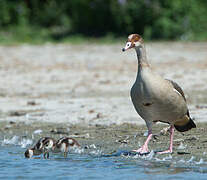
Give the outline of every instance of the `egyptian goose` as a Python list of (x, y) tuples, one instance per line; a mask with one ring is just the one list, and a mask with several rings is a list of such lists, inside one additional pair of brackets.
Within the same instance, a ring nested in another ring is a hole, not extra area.
[(48, 137), (42, 137), (44, 138), (40, 138), (34, 147), (30, 148), (25, 151), (25, 156), (26, 158), (30, 158), (34, 155), (39, 155), (43, 153), (44, 154), (44, 158), (49, 158), (49, 152), (53, 150), (55, 148), (56, 140), (52, 138)]
[(140, 153), (145, 153), (149, 152), (148, 148), (148, 144), (152, 136), (152, 127), (154, 123), (159, 121), (170, 124), (170, 142), (169, 149), (164, 151), (158, 152), (158, 154), (168, 153), (172, 153), (173, 149), (173, 144), (174, 128), (179, 131), (182, 132), (190, 130), (192, 128), (196, 128), (196, 126), (189, 114), (189, 111), (187, 107), (186, 100), (184, 94), (182, 90), (178, 85), (178, 84), (170, 80), (164, 79), (162, 77), (152, 70), (147, 60), (145, 47), (144, 42), (141, 36), (137, 34), (130, 34), (127, 39), (126, 46), (121, 51), (125, 51), (129, 49), (134, 48), (137, 54), (138, 64), (138, 70), (136, 80), (134, 84), (131, 89), (130, 93), (133, 104), (138, 114), (145, 120), (148, 131), (148, 136), (143, 146), (140, 148), (133, 151)]
[(80, 147), (80, 145), (75, 139), (67, 137), (63, 137), (61, 138), (56, 142), (54, 151), (57, 152), (62, 152), (64, 153), (64, 157), (67, 157), (68, 151), (70, 146), (71, 147)]

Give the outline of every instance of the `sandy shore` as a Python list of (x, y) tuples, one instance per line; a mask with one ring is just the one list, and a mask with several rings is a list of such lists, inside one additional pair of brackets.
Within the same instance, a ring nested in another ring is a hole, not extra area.
[[(135, 52), (133, 50), (123, 53), (120, 51), (122, 46), (117, 44), (109, 45), (84, 44), (80, 45), (57, 45), (48, 44), (39, 46), (26, 45), (16, 46), (0, 46), (0, 94), (1, 98), (0, 105), (0, 120), (30, 123), (37, 122), (50, 122), (72, 124), (87, 124), (94, 125), (99, 124), (104, 125), (128, 123), (143, 124), (144, 122), (136, 113), (130, 100), (129, 93), (131, 87), (136, 77), (137, 63)], [(148, 58), (154, 69), (164, 77), (175, 81), (182, 86), (186, 94), (191, 114), (196, 120), (196, 122), (205, 122), (207, 113), (207, 50), (206, 52), (207, 43), (146, 43)]]
[[(84, 44), (80, 45), (55, 45), (48, 44), (39, 46), (26, 45), (16, 46), (1, 46), (0, 49), (0, 108), (0, 132), (2, 136), (11, 136), (15, 135), (32, 137), (37, 140), (40, 136), (58, 136), (68, 135), (77, 138), (83, 144), (95, 144), (103, 149), (107, 152), (111, 152), (122, 147), (125, 149), (132, 149), (143, 143), (146, 129), (144, 122), (137, 114), (134, 109), (129, 96), (129, 91), (136, 77), (137, 65), (136, 57), (134, 51), (123, 53), (121, 51), (122, 46), (117, 44), (109, 45)], [(184, 134), (176, 133), (175, 138), (175, 149), (184, 144), (184, 149), (191, 153), (196, 154), (203, 155), (206, 149), (206, 133), (207, 125), (205, 124), (207, 115), (207, 43), (146, 43), (148, 58), (154, 69), (164, 77), (175, 81), (182, 86), (186, 94), (191, 114), (198, 126), (198, 128)], [(167, 147), (167, 143), (170, 139), (165, 135), (160, 135), (152, 141), (151, 146), (154, 149)], [(160, 129), (167, 126), (157, 125), (154, 131), (159, 134)], [(41, 134), (35, 134), (34, 130), (41, 130)], [(176, 150), (175, 154), (179, 151), (184, 150)]]

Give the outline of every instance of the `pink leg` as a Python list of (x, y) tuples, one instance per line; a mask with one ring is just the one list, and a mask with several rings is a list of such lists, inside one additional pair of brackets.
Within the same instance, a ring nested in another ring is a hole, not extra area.
[(137, 152), (143, 154), (144, 153), (148, 153), (149, 152), (148, 145), (149, 142), (152, 136), (152, 132), (150, 129), (148, 132), (148, 136), (143, 146), (140, 148), (136, 150), (132, 150), (133, 152)]
[(157, 154), (161, 154), (172, 153), (173, 149), (173, 141), (174, 131), (174, 127), (175, 126), (171, 125), (170, 130), (170, 142), (169, 149), (164, 151), (158, 152), (157, 153)]

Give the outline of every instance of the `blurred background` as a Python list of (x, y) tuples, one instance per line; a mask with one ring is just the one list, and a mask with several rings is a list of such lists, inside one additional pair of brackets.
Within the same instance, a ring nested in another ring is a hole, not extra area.
[(19, 1), (9, 0), (0, 0), (0, 42), (8, 42), (12, 41), (21, 42), (35, 42), (56, 41), (60, 42), (67, 41), (86, 38), (93, 39), (100, 38), (108, 39), (108, 40), (121, 38), (127, 34), (137, 32), (142, 35), (148, 40), (178, 40), (203, 41), (207, 40), (207, 25), (206, 21), (207, 17), (207, 0), (190, 0), (186, 1), (176, 0), (95, 0), (70, 0), (66, 1), (52, 0), (23, 0)]
[(134, 110), (129, 95), (130, 89), (135, 81), (137, 70), (136, 54), (133, 50), (123, 53), (121, 50), (125, 44), (128, 35), (132, 33), (138, 33), (143, 36), (146, 41), (147, 57), (155, 70), (164, 77), (175, 81), (183, 88), (193, 117), (201, 121), (206, 121), (207, 110), (207, 41), (207, 0), (201, 0), (81, 0), (69, 0), (65, 1), (55, 0), (0, 0), (0, 108), (0, 120), (5, 121), (42, 122), (59, 122), (75, 124), (99, 124), (144, 123)]

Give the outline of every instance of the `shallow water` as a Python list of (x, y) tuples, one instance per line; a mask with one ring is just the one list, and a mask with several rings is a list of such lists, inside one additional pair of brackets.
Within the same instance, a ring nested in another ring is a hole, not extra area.
[(172, 157), (171, 155), (157, 156), (152, 152), (146, 156), (130, 155), (126, 151), (120, 150), (112, 154), (103, 153), (100, 149), (92, 150), (75, 150), (71, 151), (66, 159), (60, 154), (51, 154), (49, 159), (44, 159), (40, 156), (29, 159), (24, 158), (25, 147), (29, 145), (32, 141), (28, 139), (19, 139), (15, 136), (11, 139), (5, 139), (0, 142), (0, 179), (41, 179), (62, 179), (66, 178), (75, 179), (142, 179), (189, 179), (206, 179), (207, 175), (207, 163), (202, 158), (198, 160), (192, 156), (190, 159), (186, 160)]

